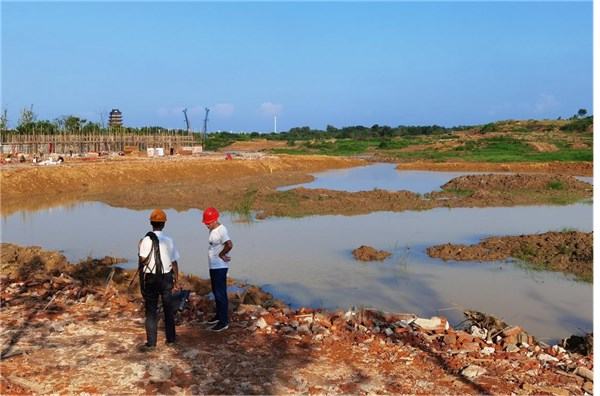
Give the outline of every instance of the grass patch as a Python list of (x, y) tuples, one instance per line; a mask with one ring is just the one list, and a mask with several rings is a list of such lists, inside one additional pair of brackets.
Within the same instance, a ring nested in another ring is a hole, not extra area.
[(256, 197), (257, 189), (253, 188), (248, 188), (245, 192), (240, 202), (234, 206), (233, 211), (236, 215), (242, 218), (249, 220), (251, 217), (251, 211), (252, 205)]
[(547, 187), (548, 189), (557, 190), (564, 190), (566, 187), (564, 183), (560, 181), (556, 180), (548, 183)]
[(568, 205), (574, 202), (565, 197), (550, 197), (549, 202), (550, 200), (550, 203), (555, 205), (562, 206)]
[(287, 190), (285, 191), (276, 191), (268, 195), (266, 199), (268, 202), (287, 205), (293, 207), (297, 207), (300, 205), (298, 195), (292, 190)]
[(561, 229), (556, 232), (565, 233), (573, 233), (578, 231), (577, 229), (570, 227), (565, 227)]

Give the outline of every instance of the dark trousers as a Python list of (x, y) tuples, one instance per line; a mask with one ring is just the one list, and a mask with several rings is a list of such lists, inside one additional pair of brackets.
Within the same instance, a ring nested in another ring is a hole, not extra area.
[(159, 275), (153, 274), (143, 274), (142, 288), (142, 292), (145, 302), (145, 307), (146, 319), (145, 323), (147, 339), (147, 345), (152, 346), (156, 346), (157, 340), (158, 314), (158, 298), (161, 297), (164, 314), (166, 341), (170, 343), (175, 341), (175, 322), (173, 309), (172, 305), (173, 273), (168, 273)]
[(226, 285), (228, 268), (224, 268), (222, 269), (211, 269), (209, 270), (211, 281), (212, 292), (214, 296), (216, 305), (216, 316), (219, 318), (219, 322), (223, 324), (228, 324), (228, 307), (227, 284)]

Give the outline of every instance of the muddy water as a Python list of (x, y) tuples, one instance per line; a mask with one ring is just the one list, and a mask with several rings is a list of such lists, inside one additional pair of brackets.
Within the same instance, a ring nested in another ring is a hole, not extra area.
[[(518, 325), (536, 336), (553, 340), (592, 329), (593, 285), (576, 282), (560, 274), (525, 270), (511, 262), (477, 263), (445, 262), (427, 257), (425, 250), (429, 246), (446, 243), (473, 244), (488, 236), (517, 235), (573, 228), (587, 232), (592, 230), (592, 205), (583, 203), (569, 206), (459, 209), (440, 208), (423, 212), (379, 213), (357, 216), (324, 216), (299, 219), (275, 218), (249, 223), (237, 222), (225, 213), (222, 218), (234, 240), (230, 276), (262, 286), (279, 298), (295, 306), (308, 306), (332, 309), (346, 309), (353, 306), (372, 306), (389, 311), (414, 313), (426, 317), (438, 314), (448, 317), (454, 326), (462, 321), (461, 308), (483, 311)], [(25, 211), (1, 218), (2, 241), (28, 245), (38, 245), (50, 250), (61, 250), (72, 261), (91, 256), (113, 255), (131, 260), (125, 267), (135, 268), (137, 242), (148, 230), (148, 212), (112, 207), (99, 203), (88, 202), (33, 212)], [(433, 191), (454, 177), (468, 173), (446, 172), (395, 171), (393, 164), (377, 164), (372, 166), (316, 173), (316, 180), (304, 187), (355, 191), (375, 189), (406, 190), (422, 193)], [(180, 266), (182, 271), (208, 277), (206, 258), (207, 229), (200, 221), (201, 213), (197, 210), (178, 212), (169, 209), (166, 232), (174, 237), (181, 253)], [(366, 263), (354, 260), (351, 251), (363, 244), (391, 252), (393, 256), (382, 262)]]
[(376, 189), (393, 191), (404, 190), (422, 194), (434, 191), (439, 191), (441, 186), (453, 178), (470, 174), (483, 174), (475, 172), (441, 172), (419, 171), (404, 171), (400, 172), (395, 169), (396, 164), (381, 163), (363, 167), (342, 169), (314, 173), (315, 180), (309, 183), (283, 187), (281, 191), (301, 186), (306, 188), (339, 190), (352, 192), (363, 191), (368, 191)]
[[(373, 165), (362, 167), (331, 170), (324, 172), (313, 173), (315, 180), (308, 183), (283, 187), (279, 190), (287, 190), (297, 187), (338, 190), (351, 192), (368, 191), (375, 189), (394, 191), (405, 190), (421, 194), (434, 191), (441, 191), (440, 187), (452, 179), (460, 176), (478, 174), (486, 174), (492, 172), (446, 172), (395, 170), (397, 164), (379, 163)], [(593, 177), (576, 177), (577, 179), (593, 184)]]
[[(360, 216), (324, 216), (299, 219), (276, 218), (240, 224), (225, 213), (222, 219), (229, 229), (234, 242), (230, 276), (263, 286), (277, 297), (292, 304), (332, 309), (371, 306), (390, 311), (414, 313), (426, 317), (438, 314), (448, 317), (455, 326), (463, 319), (457, 307), (491, 313), (538, 336), (552, 340), (578, 333), (579, 329), (592, 330), (592, 285), (576, 282), (556, 273), (532, 272), (518, 268), (511, 262), (477, 263), (445, 262), (427, 257), (424, 251), (428, 246), (450, 242), (468, 244), (477, 243), (480, 238), (497, 235), (516, 235), (572, 228), (588, 232), (592, 230), (592, 204), (578, 204), (570, 206), (469, 209), (437, 209), (425, 212), (377, 213)], [(2, 241), (41, 246), (51, 250), (62, 250), (71, 261), (91, 256), (115, 255), (135, 262), (137, 241), (148, 229), (148, 213), (93, 203), (82, 203), (38, 212), (22, 212), (2, 219)], [(183, 212), (167, 211), (168, 221), (166, 230), (176, 241), (182, 256), (180, 263), (182, 271), (207, 277), (206, 251), (207, 229), (200, 223), (201, 213), (197, 209)], [(382, 262), (365, 263), (354, 260), (351, 251), (362, 245), (367, 245), (394, 253), (390, 258)]]

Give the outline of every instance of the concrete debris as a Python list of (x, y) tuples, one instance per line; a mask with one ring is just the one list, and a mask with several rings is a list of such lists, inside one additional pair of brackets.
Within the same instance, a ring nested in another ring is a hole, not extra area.
[(462, 370), (461, 369), (461, 374), (470, 379), (477, 377), (486, 373), (486, 369), (477, 365), (470, 365)]
[(588, 369), (588, 368), (581, 366), (575, 370), (575, 374), (580, 376), (592, 382), (593, 382), (594, 379), (593, 378), (594, 376), (593, 371)]

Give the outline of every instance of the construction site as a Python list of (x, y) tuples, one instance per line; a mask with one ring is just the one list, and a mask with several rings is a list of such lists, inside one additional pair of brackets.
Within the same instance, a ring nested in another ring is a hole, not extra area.
[(150, 148), (155, 149), (160, 149), (166, 153), (172, 151), (182, 154), (182, 150), (191, 154), (195, 151), (201, 152), (201, 145), (198, 137), (191, 135), (183, 135), (176, 133), (171, 132), (163, 134), (101, 133), (66, 133), (47, 135), (49, 134), (14, 134), (7, 136), (2, 136), (2, 154), (23, 154), (27, 156), (35, 154), (58, 154), (84, 156), (90, 154), (114, 153), (125, 154), (142, 151), (146, 151)]
[(113, 109), (109, 116), (109, 128), (81, 128), (77, 130), (68, 130), (56, 131), (46, 128), (39, 128), (34, 125), (25, 132), (21, 131), (2, 131), (0, 138), (0, 155), (27, 160), (35, 156), (39, 158), (53, 154), (57, 155), (85, 157), (110, 154), (125, 155), (137, 155), (142, 152), (149, 156), (171, 154), (189, 155), (201, 153), (206, 134), (206, 126), (208, 119), (208, 108), (204, 121), (204, 133), (193, 133), (187, 114), (187, 109), (183, 110), (187, 129), (167, 129), (154, 127), (135, 129), (123, 127), (122, 122), (122, 113), (117, 109)]

